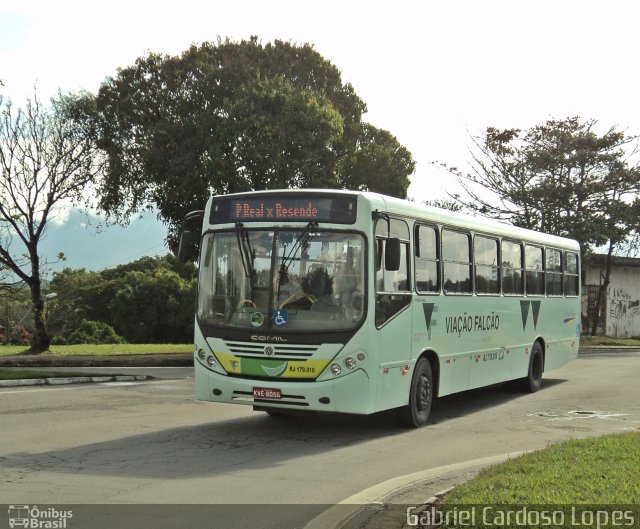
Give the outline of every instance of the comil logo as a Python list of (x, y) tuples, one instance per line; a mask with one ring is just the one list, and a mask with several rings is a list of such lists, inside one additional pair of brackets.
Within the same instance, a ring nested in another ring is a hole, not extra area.
[(27, 505), (9, 505), (8, 511), (9, 519), (9, 527), (12, 529), (17, 527), (21, 527), (35, 529), (67, 529), (67, 520), (72, 518), (73, 514), (71, 510), (60, 510), (54, 507), (40, 508), (36, 506), (31, 507)]

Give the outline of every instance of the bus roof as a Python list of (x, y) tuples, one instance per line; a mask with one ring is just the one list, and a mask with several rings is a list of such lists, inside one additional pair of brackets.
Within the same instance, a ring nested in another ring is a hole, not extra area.
[(396, 214), (424, 220), (429, 222), (448, 225), (468, 229), (472, 231), (489, 233), (503, 237), (523, 240), (546, 245), (579, 250), (579, 243), (575, 240), (515, 226), (506, 222), (479, 216), (474, 216), (465, 213), (461, 213), (374, 193), (362, 193), (374, 201), (382, 200), (386, 211)]
[(506, 222), (479, 216), (456, 212), (407, 200), (367, 191), (339, 190), (307, 188), (303, 189), (279, 189), (245, 192), (229, 195), (218, 195), (212, 198), (240, 197), (245, 196), (254, 198), (259, 195), (298, 194), (302, 195), (312, 193), (352, 196), (356, 195), (362, 197), (369, 205), (372, 210), (378, 210), (409, 218), (466, 229), (476, 232), (481, 232), (507, 238), (511, 238), (539, 244), (564, 248), (579, 251), (579, 245), (577, 241), (567, 238), (518, 227)]

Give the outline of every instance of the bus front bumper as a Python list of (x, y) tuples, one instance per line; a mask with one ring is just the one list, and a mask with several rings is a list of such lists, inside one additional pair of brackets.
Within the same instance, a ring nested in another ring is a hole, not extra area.
[[(196, 400), (249, 405), (265, 408), (269, 407), (305, 411), (318, 411), (366, 414), (374, 412), (370, 395), (369, 378), (363, 370), (357, 370), (335, 379), (326, 381), (292, 382), (281, 379), (275, 380), (255, 380), (226, 376), (211, 371), (195, 360), (195, 371)], [(262, 394), (273, 395), (280, 393), (281, 398), (254, 398), (254, 387), (269, 391)]]

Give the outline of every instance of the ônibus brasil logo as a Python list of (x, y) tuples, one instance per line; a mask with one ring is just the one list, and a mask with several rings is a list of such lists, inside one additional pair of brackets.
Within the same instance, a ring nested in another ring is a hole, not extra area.
[(9, 505), (8, 511), (9, 519), (9, 526), (11, 529), (19, 527), (34, 529), (67, 529), (67, 520), (73, 517), (72, 510), (61, 510), (54, 507), (40, 508), (36, 506), (31, 507), (27, 505)]

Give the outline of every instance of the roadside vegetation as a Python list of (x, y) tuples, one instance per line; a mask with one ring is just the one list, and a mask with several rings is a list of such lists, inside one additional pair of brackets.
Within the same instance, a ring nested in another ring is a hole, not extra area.
[(456, 488), (445, 497), (444, 504), (570, 504), (574, 503), (609, 504), (627, 504), (636, 503), (640, 497), (640, 431), (586, 439), (574, 439), (551, 446), (546, 449), (529, 453), (483, 471), (474, 479)]
[(640, 338), (630, 338), (628, 339), (612, 338), (605, 336), (595, 336), (585, 335), (580, 338), (580, 344), (583, 346), (636, 346), (636, 347), (640, 346)]
[[(162, 257), (145, 257), (129, 263), (97, 272), (67, 268), (53, 274), (53, 278), (43, 287), (46, 294), (48, 327), (51, 333), (51, 346), (48, 350), (56, 351), (61, 345), (110, 344), (189, 343), (193, 336), (193, 314), (195, 302), (196, 270), (194, 264), (179, 264), (174, 256), (169, 255)], [(34, 329), (29, 316), (32, 312), (28, 289), (16, 287), (0, 293), (0, 344), (21, 346), (23, 351), (31, 346)]]
[[(553, 527), (572, 527), (572, 508), (579, 510), (610, 510), (623, 507), (634, 512), (635, 520), (640, 520), (640, 507), (637, 502), (640, 497), (640, 431), (586, 439), (574, 439), (551, 446), (546, 449), (530, 453), (482, 471), (476, 478), (456, 488), (444, 496), (440, 506), (443, 512), (466, 505), (495, 505), (495, 512), (513, 511), (529, 505), (532, 509), (561, 510), (566, 513), (565, 523)], [(491, 523), (483, 525), (479, 519), (477, 527), (490, 527)], [(579, 527), (593, 527), (588, 523)]]
[[(195, 347), (191, 344), (80, 344), (74, 345), (51, 346), (46, 355), (67, 356), (78, 356), (141, 355), (160, 354), (183, 353), (191, 353)], [(0, 357), (28, 354), (28, 347), (11, 345), (0, 346)]]

